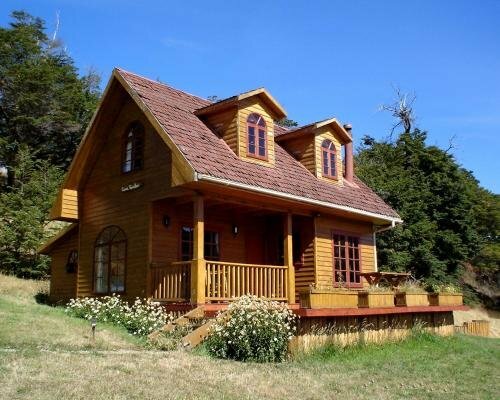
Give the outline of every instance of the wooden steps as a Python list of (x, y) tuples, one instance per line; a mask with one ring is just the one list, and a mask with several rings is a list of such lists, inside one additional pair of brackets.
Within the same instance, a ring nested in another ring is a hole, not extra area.
[(167, 332), (171, 332), (178, 326), (185, 326), (191, 324), (195, 324), (201, 320), (203, 320), (205, 316), (205, 311), (204, 306), (199, 306), (194, 309), (190, 311), (173, 321), (165, 325), (161, 330)]
[(191, 349), (195, 347), (202, 342), (203, 342), (208, 335), (213, 324), (213, 320), (210, 320), (205, 323), (194, 330), (182, 338), (182, 346), (187, 349)]

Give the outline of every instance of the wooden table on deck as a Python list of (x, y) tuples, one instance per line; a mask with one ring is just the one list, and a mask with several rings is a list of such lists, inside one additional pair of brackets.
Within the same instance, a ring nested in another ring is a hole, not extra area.
[(410, 277), (409, 273), (384, 272), (367, 272), (365, 273), (360, 273), (360, 276), (364, 277), (371, 286), (376, 285), (381, 282), (386, 282), (393, 288), (398, 286)]

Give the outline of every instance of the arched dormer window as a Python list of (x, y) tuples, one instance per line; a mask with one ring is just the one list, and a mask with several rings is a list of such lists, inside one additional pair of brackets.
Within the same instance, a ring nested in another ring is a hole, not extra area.
[(337, 179), (336, 151), (333, 142), (327, 139), (322, 142), (321, 148), (322, 154), (322, 172), (323, 176), (328, 178)]
[(263, 159), (267, 159), (267, 141), (266, 124), (264, 119), (261, 115), (254, 113), (249, 115), (247, 122), (247, 155), (254, 157)]
[(126, 257), (127, 238), (122, 229), (117, 226), (108, 226), (98, 236), (95, 243), (94, 252), (94, 292), (98, 294), (117, 293), (125, 291), (125, 279)]
[(122, 163), (122, 173), (128, 173), (142, 169), (143, 165), (144, 134), (144, 126), (137, 121), (130, 124), (124, 134), (124, 141)]

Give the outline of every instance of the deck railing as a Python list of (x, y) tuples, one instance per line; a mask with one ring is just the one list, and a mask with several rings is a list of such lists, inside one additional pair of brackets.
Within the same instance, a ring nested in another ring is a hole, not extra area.
[(287, 300), (287, 278), (288, 271), (286, 266), (242, 264), (230, 262), (206, 261), (205, 273), (206, 277), (206, 289), (205, 296), (207, 301), (229, 301), (235, 298), (246, 294), (250, 294), (275, 300), (283, 301)]
[(153, 264), (151, 266), (152, 298), (158, 301), (179, 302), (185, 302), (190, 300), (190, 285), (191, 263), (190, 261), (182, 261), (180, 262)]

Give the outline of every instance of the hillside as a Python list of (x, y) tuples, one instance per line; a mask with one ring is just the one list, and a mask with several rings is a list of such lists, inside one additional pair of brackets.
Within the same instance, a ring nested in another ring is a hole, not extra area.
[(493, 399), (500, 391), (499, 377), (500, 340), (458, 336), (453, 338), (421, 337), (401, 343), (320, 352), (280, 364), (249, 364), (211, 359), (201, 351), (194, 353), (181, 351), (165, 352), (143, 349), (143, 344), (118, 328), (98, 326), (95, 345), (91, 340), (88, 322), (67, 317), (62, 309), (36, 304), (33, 296), (41, 289), (47, 287), (45, 283), (0, 276), (0, 399), (48, 399), (61, 398), (84, 399), (193, 399), (258, 399), (322, 399), (326, 398), (361, 399), (383, 398), (388, 399), (410, 398), (417, 399), (446, 398), (461, 399)]

